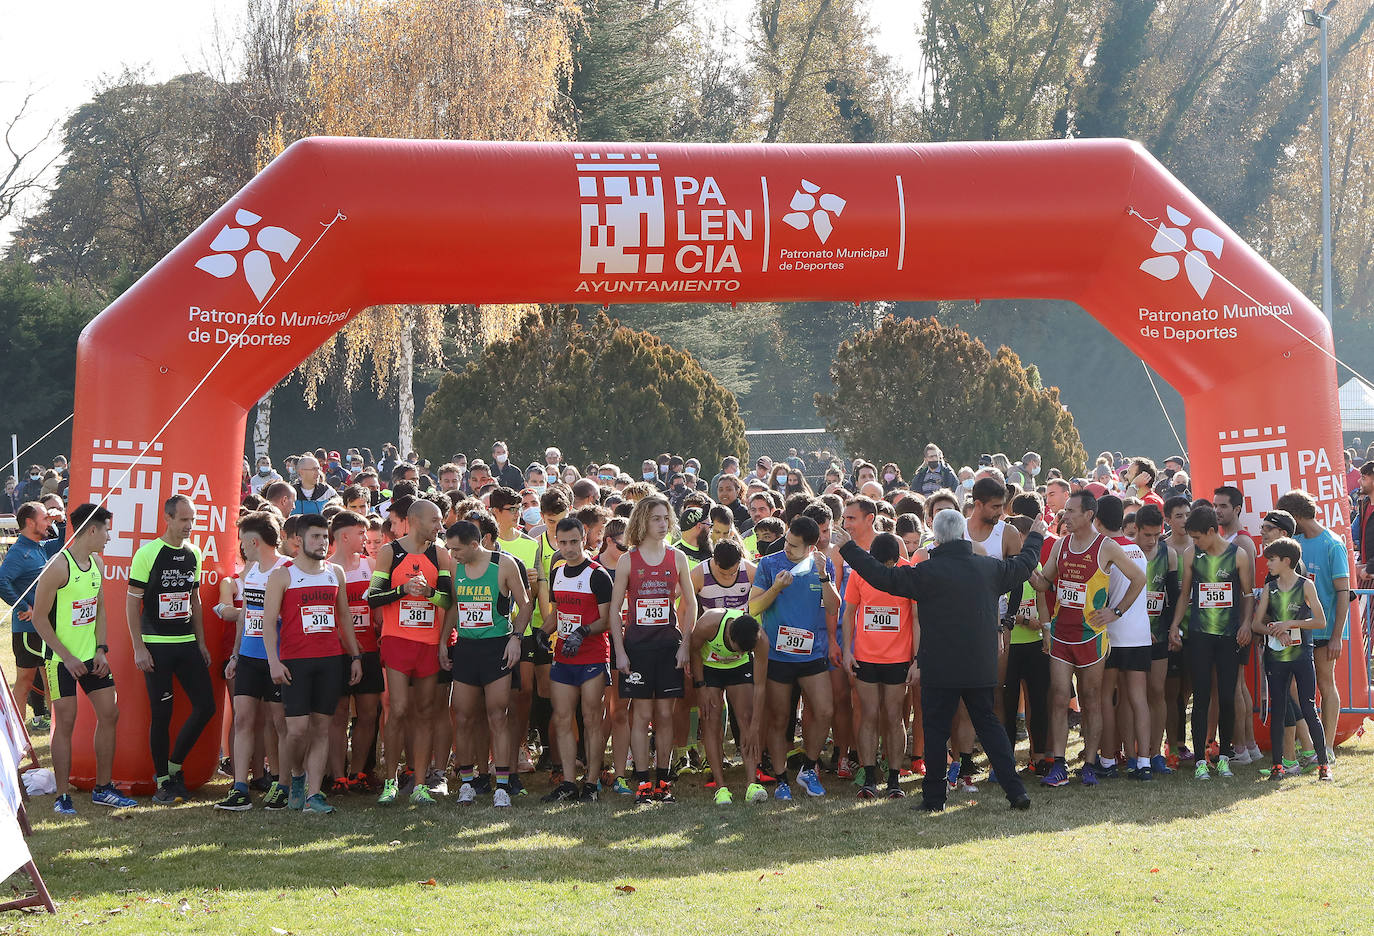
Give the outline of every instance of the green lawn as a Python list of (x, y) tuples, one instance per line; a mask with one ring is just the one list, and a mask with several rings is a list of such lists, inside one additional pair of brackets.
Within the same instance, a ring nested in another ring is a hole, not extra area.
[(500, 813), (489, 805), (379, 808), (362, 796), (337, 797), (341, 812), (326, 818), (283, 813), (216, 814), (208, 804), (226, 788), (222, 778), (184, 807), (110, 813), (78, 796), (79, 818), (61, 821), (50, 813), (52, 797), (34, 800), (32, 851), (59, 906), (56, 917), (12, 914), (0, 920), (0, 932), (203, 933), (630, 933), (982, 933), (1257, 933), (1298, 926), (1313, 933), (1369, 933), (1368, 817), (1374, 814), (1374, 745), (1366, 740), (1343, 747), (1334, 785), (1306, 777), (1271, 786), (1254, 767), (1239, 768), (1236, 780), (1203, 784), (1181, 775), (1143, 785), (1122, 779), (1097, 788), (1032, 789), (1033, 810), (1013, 815), (995, 787), (953, 798), (946, 813), (930, 817), (908, 809), (913, 799), (859, 803), (850, 784), (826, 777), (831, 796), (784, 805), (714, 807), (694, 774), (678, 783), (680, 803), (637, 808), (619, 796), (597, 804), (551, 807), (536, 801), (547, 781)]

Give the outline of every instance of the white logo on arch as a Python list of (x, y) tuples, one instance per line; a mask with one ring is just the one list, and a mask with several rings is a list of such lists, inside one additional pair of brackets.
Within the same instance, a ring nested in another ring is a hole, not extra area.
[(841, 215), (848, 202), (837, 194), (822, 192), (820, 186), (803, 178), (789, 203), (790, 210), (781, 221), (800, 232), (812, 227), (822, 246), (826, 243), (833, 230), (832, 214), (836, 219)]
[(242, 227), (224, 225), (210, 244), (210, 251), (217, 251), (199, 259), (194, 266), (217, 278), (223, 279), (234, 275), (240, 267), (239, 253), (249, 246), (251, 240), (255, 248), (242, 255), (241, 266), (246, 281), (259, 301), (263, 300), (276, 280), (269, 254), (275, 254), (284, 261), (288, 261), (300, 243), (300, 238), (283, 228), (276, 226), (265, 226), (254, 232), (249, 231), (262, 220), (261, 216), (246, 209), (237, 209), (234, 220)]
[[(1154, 226), (1156, 232), (1150, 248), (1157, 254), (1140, 263), (1140, 269), (1162, 281), (1172, 281), (1183, 269), (1189, 282), (1200, 299), (1205, 297), (1215, 275), (1210, 266), (1207, 254), (1217, 259), (1221, 257), (1224, 241), (1214, 232), (1204, 227), (1194, 227), (1190, 234), (1183, 229), (1192, 224), (1192, 218), (1171, 206), (1166, 206), (1169, 222), (1178, 227), (1172, 227), (1162, 221)], [(1174, 255), (1183, 253), (1182, 262)]]

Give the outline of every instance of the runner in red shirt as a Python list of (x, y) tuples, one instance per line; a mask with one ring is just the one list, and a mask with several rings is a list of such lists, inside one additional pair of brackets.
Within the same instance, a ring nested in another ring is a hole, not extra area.
[[(375, 746), (382, 693), (385, 687), (380, 661), (378, 638), (381, 614), (369, 606), (366, 596), (373, 570), (373, 564), (366, 554), (366, 541), (369, 525), (365, 517), (347, 510), (334, 515), (330, 522), (331, 555), (328, 560), (344, 569), (351, 623), (362, 660), (362, 677), (356, 684), (345, 686), (331, 728), (329, 775), (336, 778), (335, 789), (361, 785), (364, 781), (363, 770)], [(351, 754), (348, 734), (352, 723)]]
[(265, 590), (264, 621), (280, 619), (280, 630), (265, 626), (263, 636), (272, 681), (281, 686), (287, 731), (280, 744), (281, 770), (291, 778), (288, 808), (319, 813), (334, 812), (320, 791), (327, 763), (329, 728), (345, 682), (341, 654), (346, 651), (350, 660), (347, 682), (354, 685), (361, 679), (361, 659), (352, 626), (349, 609), (343, 568), (325, 561), (329, 545), (329, 523), (319, 514), (305, 514), (298, 518), (297, 531), (302, 540), (299, 556), (270, 573)]

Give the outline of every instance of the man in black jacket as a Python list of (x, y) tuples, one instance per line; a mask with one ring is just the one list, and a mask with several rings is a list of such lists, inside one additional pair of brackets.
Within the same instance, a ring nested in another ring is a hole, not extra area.
[(1040, 519), (1034, 523), (1019, 554), (1009, 559), (975, 555), (966, 534), (966, 521), (960, 512), (948, 508), (937, 513), (932, 525), (937, 545), (929, 551), (929, 559), (915, 566), (886, 567), (851, 541), (841, 546), (841, 558), (865, 581), (884, 592), (918, 602), (920, 635), (917, 662), (920, 674), (927, 771), (920, 808), (930, 812), (944, 809), (947, 779), (938, 766), (944, 763), (952, 719), (961, 700), (1013, 809), (1027, 809), (1031, 803), (1016, 770), (1013, 748), (994, 711), (1001, 623), (998, 616), (998, 596), (1023, 585), (1037, 565), (1046, 527)]

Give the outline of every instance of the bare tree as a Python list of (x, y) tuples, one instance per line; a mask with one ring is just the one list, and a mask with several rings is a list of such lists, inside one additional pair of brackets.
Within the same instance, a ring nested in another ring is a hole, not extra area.
[(32, 145), (25, 148), (16, 143), (20, 125), (27, 115), (36, 92), (30, 91), (25, 95), (13, 117), (6, 123), (3, 136), (5, 152), (0, 158), (0, 223), (6, 221), (25, 197), (44, 188), (43, 177), (61, 153), (56, 152), (44, 162), (38, 153), (52, 138), (57, 128), (57, 123), (52, 124)]

